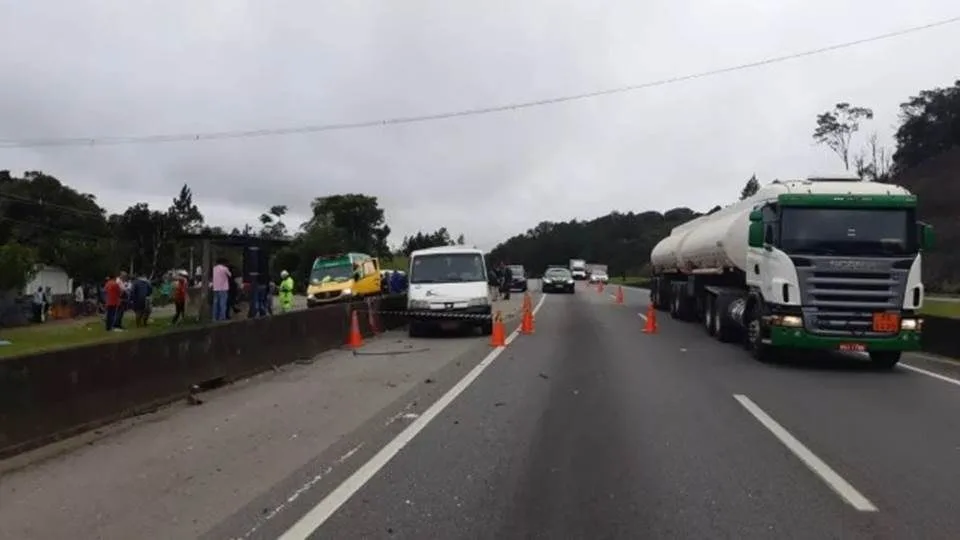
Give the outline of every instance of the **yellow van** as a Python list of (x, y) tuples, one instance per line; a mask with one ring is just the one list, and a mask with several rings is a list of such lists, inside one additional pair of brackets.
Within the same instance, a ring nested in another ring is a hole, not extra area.
[(318, 257), (314, 262), (309, 279), (307, 290), (308, 308), (340, 301), (345, 301), (381, 293), (381, 277), (378, 259), (362, 253), (348, 253)]

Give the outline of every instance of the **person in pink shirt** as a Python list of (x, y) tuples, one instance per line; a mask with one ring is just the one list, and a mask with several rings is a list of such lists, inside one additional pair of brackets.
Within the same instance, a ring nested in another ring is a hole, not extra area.
[(229, 288), (229, 283), (231, 278), (231, 274), (225, 260), (219, 259), (213, 268), (212, 273), (213, 307), (213, 317), (215, 321), (227, 320), (227, 308)]

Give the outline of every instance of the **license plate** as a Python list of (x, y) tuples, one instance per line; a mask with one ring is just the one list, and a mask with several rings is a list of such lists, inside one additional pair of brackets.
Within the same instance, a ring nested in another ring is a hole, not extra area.
[(459, 324), (459, 323), (452, 321), (445, 321), (440, 323), (440, 325), (441, 329), (446, 330), (453, 330), (458, 328)]
[(845, 352), (866, 352), (866, 346), (862, 344), (856, 343), (845, 343), (839, 345), (839, 350)]
[(873, 331), (878, 332), (889, 333), (898, 331), (901, 325), (900, 314), (898, 313), (884, 312), (873, 313), (873, 320), (872, 325)]

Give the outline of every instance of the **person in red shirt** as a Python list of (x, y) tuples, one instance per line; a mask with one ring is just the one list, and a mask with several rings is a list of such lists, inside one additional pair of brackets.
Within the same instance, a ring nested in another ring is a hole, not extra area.
[(107, 331), (118, 330), (122, 330), (116, 324), (118, 319), (122, 293), (122, 288), (116, 278), (108, 278), (104, 286), (105, 294), (105, 304), (106, 308), (105, 323)]
[(172, 320), (171, 324), (176, 324), (183, 321), (185, 314), (185, 307), (187, 299), (187, 277), (186, 272), (182, 272), (175, 277), (173, 292), (173, 297), (175, 308), (175, 314)]

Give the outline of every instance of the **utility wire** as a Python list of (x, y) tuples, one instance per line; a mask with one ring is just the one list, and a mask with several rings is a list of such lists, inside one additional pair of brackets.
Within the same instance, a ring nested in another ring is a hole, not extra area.
[(160, 134), (140, 136), (123, 136), (42, 138), (11, 140), (0, 139), (0, 149), (41, 147), (96, 146), (236, 139), (327, 132), (426, 122), (512, 111), (557, 104), (615, 94), (624, 93), (765, 66), (898, 37), (960, 22), (960, 15), (918, 26), (910, 27), (874, 36), (737, 65), (647, 82), (583, 93), (502, 105), (445, 112), (427, 115), (399, 117), (376, 120), (313, 125), (285, 128), (270, 128), (185, 134)]
[(31, 204), (45, 208), (51, 209), (83, 215), (105, 219), (108, 218), (103, 213), (95, 211), (77, 208), (51, 203), (38, 199), (33, 199), (17, 195), (13, 195), (4, 193), (0, 193), (0, 201), (5, 199), (11, 202), (19, 204)]

